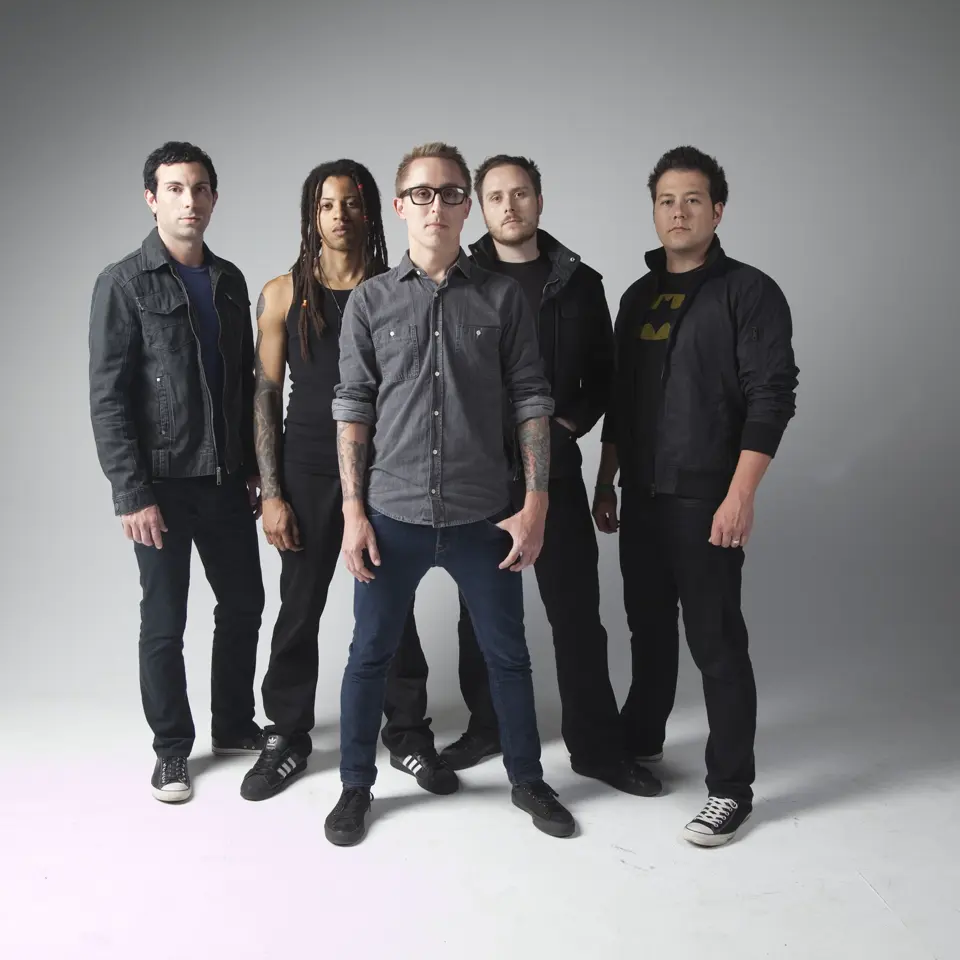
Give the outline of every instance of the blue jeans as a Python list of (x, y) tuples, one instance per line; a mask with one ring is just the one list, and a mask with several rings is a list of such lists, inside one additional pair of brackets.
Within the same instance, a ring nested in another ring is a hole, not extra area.
[(382, 560), (371, 583), (356, 582), (354, 604), (355, 628), (341, 690), (341, 780), (345, 786), (371, 786), (377, 777), (376, 754), (388, 669), (399, 645), (404, 623), (418, 584), (429, 569), (437, 565), (450, 573), (468, 607), (487, 666), (500, 730), (504, 764), (513, 785), (542, 779), (542, 771), (530, 663), (523, 625), (523, 600), (521, 575), (497, 568), (510, 551), (511, 537), (489, 520), (451, 527), (438, 528), (402, 522), (368, 510)]

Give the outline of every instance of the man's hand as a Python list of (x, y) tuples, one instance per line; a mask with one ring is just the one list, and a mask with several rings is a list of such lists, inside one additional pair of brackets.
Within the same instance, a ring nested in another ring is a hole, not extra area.
[(752, 530), (754, 519), (754, 498), (752, 494), (738, 492), (731, 490), (714, 515), (709, 542), (715, 546), (741, 548), (746, 546)]
[(277, 497), (273, 497), (262, 501), (263, 523), (263, 532), (268, 543), (282, 552), (286, 550), (297, 551), (301, 550), (299, 531), (296, 518), (291, 506), (284, 499)]
[(246, 481), (250, 506), (254, 514), (255, 519), (260, 517), (262, 512), (261, 491), (261, 477), (257, 475), (248, 478)]
[(599, 485), (595, 491), (592, 509), (593, 516), (597, 527), (600, 532), (608, 534), (615, 533), (619, 528), (618, 513), (618, 500), (616, 491), (612, 485)]
[(503, 562), (499, 564), (499, 569), (509, 569), (514, 572), (519, 572), (535, 563), (542, 549), (547, 508), (547, 494), (529, 492), (524, 507), (518, 512), (495, 525), (511, 534), (513, 541), (512, 549)]
[(344, 505), (344, 530), (342, 544), (342, 553), (347, 569), (355, 579), (364, 584), (376, 578), (374, 573), (366, 567), (363, 555), (365, 549), (373, 566), (380, 566), (380, 560), (375, 533), (364, 511), (363, 506), (355, 501), (353, 506)]
[(124, 533), (127, 538), (145, 546), (154, 546), (158, 549), (162, 549), (162, 532), (167, 532), (167, 528), (157, 505), (153, 504), (142, 509), (128, 514), (122, 515), (121, 520)]

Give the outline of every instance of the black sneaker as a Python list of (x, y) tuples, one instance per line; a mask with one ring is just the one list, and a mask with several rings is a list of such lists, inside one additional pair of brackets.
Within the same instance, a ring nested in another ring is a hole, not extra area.
[(486, 758), (497, 756), (502, 752), (499, 741), (467, 732), (457, 740), (441, 750), (439, 756), (455, 771), (473, 767)]
[(575, 832), (576, 824), (572, 814), (557, 800), (558, 794), (542, 780), (514, 785), (512, 792), (512, 803), (531, 815), (535, 827), (551, 836), (561, 838), (569, 837)]
[(212, 739), (212, 751), (215, 756), (241, 756), (259, 752), (263, 749), (265, 741), (265, 733), (256, 725), (254, 730), (245, 737), (233, 738), (225, 740)]
[(729, 798), (710, 796), (706, 804), (697, 816), (684, 827), (683, 837), (690, 842), (702, 846), (717, 846), (725, 844), (734, 839), (739, 828), (751, 815), (752, 805), (746, 802), (738, 802)]
[(429, 792), (439, 795), (449, 795), (459, 790), (459, 780), (453, 769), (433, 750), (423, 750), (403, 756), (391, 754), (390, 762), (393, 767), (415, 777), (420, 787)]
[(597, 766), (578, 763), (571, 763), (572, 770), (579, 775), (599, 780), (622, 792), (637, 796), (648, 797), (658, 796), (662, 789), (662, 783), (644, 767), (632, 761), (624, 760), (612, 765)]
[(243, 779), (240, 790), (241, 798), (253, 801), (259, 801), (275, 795), (306, 770), (307, 764), (306, 755), (298, 751), (291, 739), (277, 734), (266, 735), (266, 741), (259, 758)]
[(343, 846), (353, 845), (362, 840), (366, 832), (365, 817), (370, 807), (373, 798), (369, 787), (344, 787), (338, 802), (325, 820), (324, 829), (326, 839), (334, 845)]
[(173, 756), (157, 758), (151, 781), (152, 794), (155, 798), (163, 802), (173, 803), (185, 801), (192, 796), (192, 787), (188, 769), (187, 756)]

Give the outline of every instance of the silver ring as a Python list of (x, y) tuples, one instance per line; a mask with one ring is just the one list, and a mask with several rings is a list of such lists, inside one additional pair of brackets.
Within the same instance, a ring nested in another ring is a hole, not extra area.
[(733, 545), (738, 545), (740, 544), (740, 540), (738, 539), (734, 539), (731, 541)]

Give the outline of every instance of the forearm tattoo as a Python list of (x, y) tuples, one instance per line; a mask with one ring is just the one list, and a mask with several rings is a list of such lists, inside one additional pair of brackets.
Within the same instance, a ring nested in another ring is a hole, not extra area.
[(526, 483), (526, 491), (531, 492), (546, 492), (548, 488), (550, 457), (549, 422), (546, 417), (527, 420), (518, 426), (518, 436)]
[(337, 425), (337, 444), (339, 469), (341, 480), (343, 501), (363, 500), (368, 457), (368, 442), (349, 439), (345, 434), (351, 424), (340, 421)]
[[(258, 331), (255, 353), (254, 429), (256, 455), (260, 471), (262, 499), (281, 497), (279, 461), (282, 417), (282, 384), (269, 378), (264, 371), (260, 355), (262, 332)], [(257, 309), (258, 320), (263, 308), (263, 299), (262, 294)]]

